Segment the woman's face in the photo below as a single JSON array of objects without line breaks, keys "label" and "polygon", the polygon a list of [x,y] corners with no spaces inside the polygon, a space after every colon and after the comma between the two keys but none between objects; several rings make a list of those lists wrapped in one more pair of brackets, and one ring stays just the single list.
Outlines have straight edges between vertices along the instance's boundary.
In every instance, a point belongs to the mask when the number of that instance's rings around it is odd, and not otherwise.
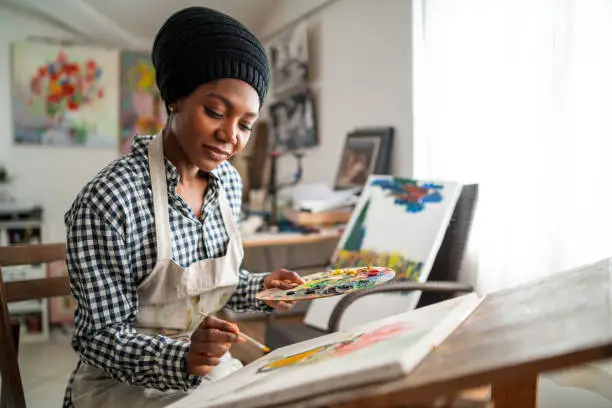
[{"label": "woman's face", "polygon": [[203,171],[209,172],[214,169],[222,162],[230,158],[242,150],[248,142],[254,123],[258,116],[260,102],[259,97],[255,89],[245,82],[235,79],[222,79],[206,83],[197,88],[192,94],[178,101],[171,116],[170,127],[183,151],[186,158],[194,165]]}]

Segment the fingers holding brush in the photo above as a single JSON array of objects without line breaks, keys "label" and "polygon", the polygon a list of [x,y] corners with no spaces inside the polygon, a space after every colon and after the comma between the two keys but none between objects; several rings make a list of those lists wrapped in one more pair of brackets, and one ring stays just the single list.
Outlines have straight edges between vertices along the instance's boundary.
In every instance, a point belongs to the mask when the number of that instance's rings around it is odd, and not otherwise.
[{"label": "fingers holding brush", "polygon": [[233,343],[244,343],[246,340],[239,336],[239,331],[236,325],[221,319],[211,316],[206,316],[195,331],[192,333],[189,351],[186,358],[187,373],[201,376],[206,375],[220,362],[221,357],[227,353]]},{"label": "fingers holding brush", "polygon": [[[229,325],[237,331],[234,332],[233,330],[231,335],[237,335],[238,337],[237,343],[241,343],[248,342],[256,346],[265,352],[270,352],[270,348],[261,343],[244,333],[239,330],[238,326],[234,323],[227,322],[220,319],[217,319]],[[200,312],[200,316],[201,315],[206,318],[209,318],[209,316],[203,312]],[[224,328],[229,328],[229,326],[225,325]],[[228,348],[232,345],[229,343]]]}]

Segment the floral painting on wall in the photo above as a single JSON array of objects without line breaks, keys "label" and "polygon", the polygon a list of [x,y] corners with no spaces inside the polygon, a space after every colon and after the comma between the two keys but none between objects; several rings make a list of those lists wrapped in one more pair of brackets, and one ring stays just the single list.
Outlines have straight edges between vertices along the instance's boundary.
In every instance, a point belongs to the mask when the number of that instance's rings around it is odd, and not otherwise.
[{"label": "floral painting on wall", "polygon": [[122,53],[121,62],[121,91],[120,124],[120,154],[130,153],[134,136],[138,134],[156,134],[162,129],[167,119],[165,107],[156,84],[154,68],[149,54],[144,52],[127,51]]},{"label": "floral painting on wall", "polygon": [[117,107],[119,87],[119,51],[87,46],[63,45],[40,42],[25,41],[12,43],[12,70],[11,74],[14,139],[16,143],[22,144],[116,148],[118,140],[119,114]]}]

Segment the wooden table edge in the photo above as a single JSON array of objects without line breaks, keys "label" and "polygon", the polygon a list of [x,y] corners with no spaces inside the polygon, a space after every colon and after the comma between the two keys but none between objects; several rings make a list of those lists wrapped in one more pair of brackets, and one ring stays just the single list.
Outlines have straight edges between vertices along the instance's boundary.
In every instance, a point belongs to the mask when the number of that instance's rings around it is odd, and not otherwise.
[{"label": "wooden table edge", "polygon": [[275,405],[273,407],[316,407],[320,406],[331,407],[354,407],[357,400],[360,408],[397,406],[397,404],[416,403],[435,400],[436,398],[453,396],[465,390],[489,385],[505,387],[513,384],[517,378],[537,379],[538,375],[544,372],[556,370],[607,358],[612,356],[612,344],[598,344],[586,349],[576,351],[560,356],[548,357],[511,366],[502,366],[480,372],[446,380],[442,382],[405,387],[405,382],[411,377],[409,375],[401,379],[366,385],[360,385],[338,391],[329,392],[314,398],[300,400],[285,404]]},{"label": "wooden table edge", "polygon": [[260,239],[262,240],[257,239],[251,240],[247,237],[243,237],[243,247],[250,248],[268,246],[297,245],[315,243],[328,241],[332,241],[340,239],[340,235],[336,234],[305,234],[300,236],[294,236],[282,238]]}]

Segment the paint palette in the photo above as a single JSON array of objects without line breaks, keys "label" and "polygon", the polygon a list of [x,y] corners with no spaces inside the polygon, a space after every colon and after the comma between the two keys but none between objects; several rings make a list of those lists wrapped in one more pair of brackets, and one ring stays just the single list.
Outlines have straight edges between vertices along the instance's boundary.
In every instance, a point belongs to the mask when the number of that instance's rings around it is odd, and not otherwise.
[{"label": "paint palette", "polygon": [[378,286],[387,282],[395,277],[395,272],[393,269],[384,267],[363,267],[357,268],[337,269],[313,274],[302,277],[306,282],[292,289],[285,290],[277,288],[267,289],[256,294],[256,298],[260,300],[287,301],[300,300],[308,300],[346,294],[356,291],[368,289]]}]

